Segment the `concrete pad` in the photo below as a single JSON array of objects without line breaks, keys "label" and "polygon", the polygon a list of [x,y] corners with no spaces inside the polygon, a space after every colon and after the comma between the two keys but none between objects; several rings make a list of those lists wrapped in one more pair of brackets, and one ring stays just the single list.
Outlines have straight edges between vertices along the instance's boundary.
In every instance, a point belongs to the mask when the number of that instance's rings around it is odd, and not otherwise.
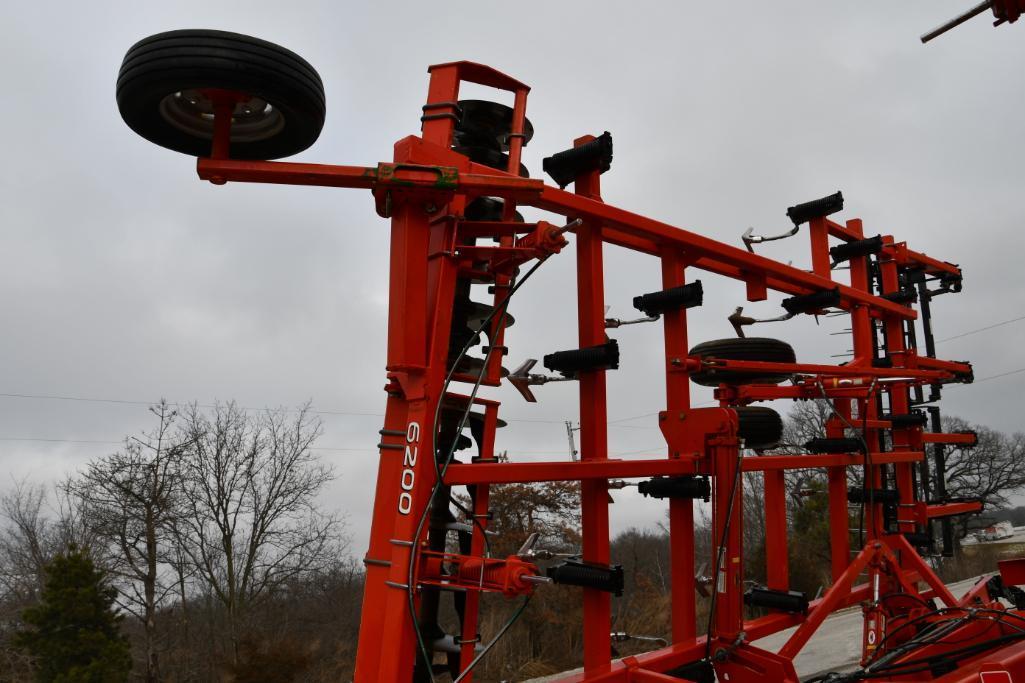
[{"label": "concrete pad", "polygon": [[[798,674],[803,678],[829,671],[852,669],[857,667],[861,654],[863,618],[860,607],[851,607],[837,612],[827,618],[794,660]],[[778,651],[798,627],[792,627],[754,642],[757,646],[770,651]],[[978,581],[977,577],[948,585],[954,596],[958,598],[966,592]]]},{"label": "concrete pad", "polygon": [[[857,667],[861,654],[862,632],[862,615],[860,607],[852,607],[836,612],[827,618],[795,659],[795,667],[801,679],[829,671],[841,671]],[[796,630],[796,626],[753,642],[756,646],[774,652],[779,650]],[[959,598],[973,586],[980,577],[976,577],[947,585],[955,597]],[[575,674],[578,670],[530,680],[525,683],[541,683],[553,681],[571,673]]]}]

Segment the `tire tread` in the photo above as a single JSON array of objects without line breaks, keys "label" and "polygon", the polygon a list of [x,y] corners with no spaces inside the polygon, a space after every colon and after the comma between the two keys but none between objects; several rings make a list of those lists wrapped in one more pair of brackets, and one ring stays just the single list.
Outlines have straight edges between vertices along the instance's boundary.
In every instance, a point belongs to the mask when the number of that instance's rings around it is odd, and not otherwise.
[{"label": "tire tread", "polygon": [[[796,358],[792,347],[785,342],[771,338],[750,337],[713,340],[698,344],[690,350],[689,355],[704,358],[716,358],[724,360],[759,361],[765,362],[794,363]],[[787,379],[790,375],[782,374],[758,375],[752,373],[706,368],[691,374],[692,381],[703,386],[717,386],[721,384],[777,384]]]},{"label": "tire tread", "polygon": [[762,406],[741,406],[733,408],[738,413],[739,429],[739,434],[745,441],[746,447],[757,450],[763,450],[777,447],[782,437],[783,429],[783,422],[779,413],[770,408]]}]

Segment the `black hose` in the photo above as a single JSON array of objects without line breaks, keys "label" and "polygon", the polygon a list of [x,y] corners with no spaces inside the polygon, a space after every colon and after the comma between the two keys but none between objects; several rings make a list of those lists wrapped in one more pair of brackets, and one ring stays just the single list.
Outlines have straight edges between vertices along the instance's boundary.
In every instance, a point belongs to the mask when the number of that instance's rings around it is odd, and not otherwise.
[{"label": "black hose", "polygon": [[718,589],[719,574],[731,524],[733,507],[742,476],[742,452],[738,447],[738,454],[736,466],[736,472],[728,500],[726,515],[726,519],[723,526],[723,532],[716,553],[713,575],[713,589],[710,601],[710,606],[706,629],[706,638],[704,659],[710,661],[713,623]]},{"label": "black hose", "polygon": [[[436,479],[427,503],[419,520],[414,534],[407,575],[407,589],[409,609],[419,649],[427,666],[425,668],[432,683],[436,680],[431,669],[432,657],[425,644],[416,613],[413,578],[417,554],[417,540],[421,536],[432,504],[443,483],[443,477],[454,455],[461,434],[486,371],[488,362],[494,350],[493,344],[488,349],[476,381],[457,428],[451,445],[447,450],[442,467],[435,456],[432,460],[435,468]],[[442,399],[452,380],[458,363],[473,345],[476,338],[485,331],[496,315],[500,313],[499,323],[504,321],[510,299],[548,257],[544,257],[535,263],[519,281],[511,288],[506,296],[488,315],[466,341],[447,374],[440,393],[432,425],[432,439],[436,436],[440,419]],[[480,659],[479,655],[471,663],[465,671],[470,671]],[[510,622],[499,634],[500,637],[511,624]]]}]

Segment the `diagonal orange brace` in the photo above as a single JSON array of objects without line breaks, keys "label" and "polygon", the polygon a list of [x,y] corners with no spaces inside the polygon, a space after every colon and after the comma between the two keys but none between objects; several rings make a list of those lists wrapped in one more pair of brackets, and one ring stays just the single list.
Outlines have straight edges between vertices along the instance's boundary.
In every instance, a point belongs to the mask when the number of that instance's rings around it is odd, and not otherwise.
[{"label": "diagonal orange brace", "polygon": [[891,547],[893,551],[901,553],[902,566],[915,570],[919,573],[921,580],[926,582],[939,598],[949,607],[957,606],[958,602],[943,582],[924,561],[903,535],[894,534],[885,536],[883,540]]},{"label": "diagonal orange brace", "polygon": [[822,623],[839,605],[844,598],[849,594],[854,583],[866,565],[880,554],[884,547],[881,542],[872,542],[861,551],[829,589],[816,606],[810,610],[806,620],[802,623],[778,652],[779,656],[785,659],[793,659],[803,647]]}]

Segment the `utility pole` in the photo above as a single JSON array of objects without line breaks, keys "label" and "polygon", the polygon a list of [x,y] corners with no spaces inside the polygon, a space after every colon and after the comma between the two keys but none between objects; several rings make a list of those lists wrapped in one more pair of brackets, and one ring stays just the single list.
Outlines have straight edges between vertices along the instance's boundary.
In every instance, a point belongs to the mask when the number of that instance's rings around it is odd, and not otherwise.
[{"label": "utility pole", "polygon": [[570,457],[572,461],[577,461],[579,458],[579,452],[576,448],[574,435],[574,431],[578,431],[580,427],[574,427],[572,421],[565,421],[568,440]]}]

